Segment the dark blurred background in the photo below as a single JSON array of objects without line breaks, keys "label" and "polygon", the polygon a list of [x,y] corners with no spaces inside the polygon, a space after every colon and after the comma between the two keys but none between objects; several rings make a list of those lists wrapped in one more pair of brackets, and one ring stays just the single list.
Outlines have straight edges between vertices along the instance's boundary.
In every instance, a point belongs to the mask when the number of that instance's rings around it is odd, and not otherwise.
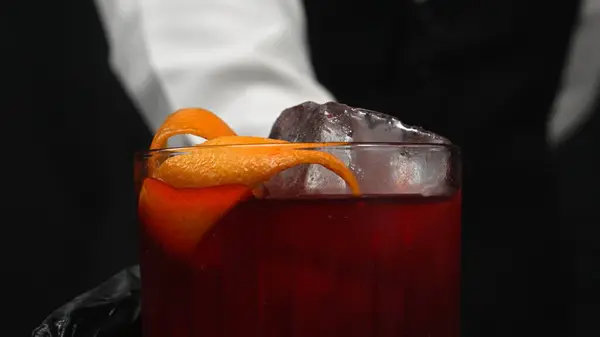
[{"label": "dark blurred background", "polygon": [[[560,0],[543,2],[508,0],[434,0],[353,2],[338,0],[222,0],[124,1],[65,0],[61,2],[13,2],[3,5],[0,22],[3,51],[2,139],[5,146],[1,169],[4,200],[1,207],[4,243],[1,247],[3,304],[0,335],[24,336],[51,310],[137,260],[132,153],[147,147],[152,133],[168,113],[183,106],[202,106],[217,112],[241,133],[265,135],[281,109],[308,100],[332,100],[393,114],[411,124],[420,125],[449,137],[463,148],[465,167],[463,274],[463,331],[465,336],[597,336],[599,331],[595,321],[600,315],[600,218],[598,208],[600,137],[600,5],[598,0]],[[179,143],[195,141],[184,137]]]}]

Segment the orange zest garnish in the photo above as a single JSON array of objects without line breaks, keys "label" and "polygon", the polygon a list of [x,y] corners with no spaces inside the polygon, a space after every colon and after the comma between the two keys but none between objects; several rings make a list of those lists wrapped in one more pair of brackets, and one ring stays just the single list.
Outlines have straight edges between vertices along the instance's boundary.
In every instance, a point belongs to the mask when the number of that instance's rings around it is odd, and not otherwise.
[{"label": "orange zest garnish", "polygon": [[210,146],[223,145],[237,145],[260,144],[289,144],[289,142],[283,140],[279,140],[260,137],[248,136],[224,136],[208,140],[198,145],[201,146],[212,145]]},{"label": "orange zest garnish", "polygon": [[146,179],[139,198],[139,213],[145,233],[151,237],[171,254],[182,260],[188,259],[192,254],[196,245],[208,229],[228,211],[240,201],[250,196],[248,188],[242,185],[217,186],[199,189],[177,189],[157,180],[151,179]]},{"label": "orange zest garnish", "polygon": [[301,164],[319,164],[339,175],[352,189],[355,194],[359,195],[358,183],[355,177],[341,161],[331,154],[314,150],[300,150],[283,146],[271,146],[249,147],[239,146],[241,147],[212,147],[184,155],[175,156],[167,159],[155,172],[155,178],[166,182],[172,186],[179,188],[195,188],[235,184],[242,184],[252,188],[268,180],[279,172]]},{"label": "orange zest garnish", "polygon": [[208,140],[225,136],[235,136],[236,134],[226,123],[217,116],[208,110],[197,108],[181,109],[169,115],[165,121],[157,131],[150,146],[150,150],[165,148],[170,137],[177,135],[188,134],[198,136]]},{"label": "orange zest garnish", "polygon": [[255,197],[262,198],[262,184],[284,170],[303,164],[318,164],[332,171],[346,182],[354,195],[360,195],[357,179],[344,163],[332,154],[317,150],[320,148],[333,145],[343,145],[347,143],[291,143],[281,140],[247,136],[237,136],[233,130],[219,118],[207,110],[199,109],[182,109],[169,116],[156,134],[150,149],[157,149],[165,147],[169,137],[182,134],[192,134],[207,139],[204,143],[186,150],[187,152],[169,157],[159,165],[152,157],[149,162],[149,175],[151,179],[146,179],[142,187],[139,202],[139,211],[144,227],[156,242],[160,242],[165,250],[183,258],[190,255],[205,233],[225,214],[240,201],[254,193]]},{"label": "orange zest garnish", "polygon": [[[248,136],[225,136],[208,140],[196,146],[215,146],[230,145],[229,149],[234,149],[235,151],[246,150],[253,148],[263,153],[280,151],[284,149],[302,148],[313,149],[319,147],[338,145],[343,145],[348,143],[291,143],[287,141],[260,137]],[[183,180],[178,176],[173,179],[163,177],[162,179],[169,179],[174,186],[187,187],[199,187],[204,185],[196,182],[192,182],[185,178]],[[262,198],[265,194],[265,190],[263,185],[254,186],[253,194],[258,198]],[[171,157],[169,164],[183,165],[188,166],[178,160]],[[260,147],[242,147],[242,145],[260,145],[265,145]],[[332,157],[331,159],[335,161],[339,165],[339,161],[335,156],[328,155]],[[188,176],[199,176],[196,174],[188,174]],[[174,172],[186,171],[179,169]],[[246,166],[236,166],[238,169]],[[154,176],[160,176],[162,171]],[[243,161],[241,157],[236,159]],[[328,154],[320,153],[326,156]],[[166,174],[173,173],[172,171]],[[237,176],[233,174],[231,176]],[[247,184],[250,186],[253,184]],[[242,163],[237,164],[241,165]]]}]

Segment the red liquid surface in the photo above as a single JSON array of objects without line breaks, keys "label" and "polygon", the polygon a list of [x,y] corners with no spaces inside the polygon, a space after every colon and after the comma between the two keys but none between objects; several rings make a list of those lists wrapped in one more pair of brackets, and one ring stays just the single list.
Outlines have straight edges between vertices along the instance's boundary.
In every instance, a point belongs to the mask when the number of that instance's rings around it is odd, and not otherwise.
[{"label": "red liquid surface", "polygon": [[349,198],[316,197],[308,199],[264,200],[247,200],[239,204],[211,229],[198,244],[193,265],[181,263],[171,258],[160,248],[160,244],[144,236],[142,261],[144,337],[350,337],[393,336],[416,337],[459,337],[459,301],[460,195],[451,197],[390,196],[374,196],[355,199]]}]

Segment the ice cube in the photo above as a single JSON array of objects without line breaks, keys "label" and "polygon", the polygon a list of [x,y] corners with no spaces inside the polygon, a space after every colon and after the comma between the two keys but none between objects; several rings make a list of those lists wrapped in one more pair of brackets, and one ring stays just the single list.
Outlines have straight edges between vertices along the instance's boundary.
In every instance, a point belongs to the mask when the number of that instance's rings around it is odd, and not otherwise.
[{"label": "ice cube", "polygon": [[[394,143],[398,142],[416,144],[421,143],[452,144],[446,138],[420,128],[406,125],[396,118],[379,112],[350,107],[343,104],[332,102],[321,104],[313,102],[307,102],[284,110],[274,124],[269,137],[294,142],[361,142]],[[392,194],[403,193],[430,194],[439,193],[449,168],[450,152],[444,146],[429,148],[426,152],[422,146],[388,147],[365,146],[351,150],[347,147],[325,148],[321,149],[333,153],[349,166],[358,179],[364,194]],[[338,194],[347,193],[347,188],[343,180],[336,175],[322,167],[315,165],[306,165],[286,171],[267,184],[268,188],[278,194]]]},{"label": "ice cube", "polygon": [[306,102],[287,109],[282,112],[273,125],[269,138],[281,139],[293,142],[321,142],[336,141],[359,142],[399,142],[422,143],[440,143],[451,144],[448,140],[438,135],[420,128],[406,125],[396,118],[382,113],[358,108],[353,108],[343,104],[332,102],[321,104],[313,102]]}]

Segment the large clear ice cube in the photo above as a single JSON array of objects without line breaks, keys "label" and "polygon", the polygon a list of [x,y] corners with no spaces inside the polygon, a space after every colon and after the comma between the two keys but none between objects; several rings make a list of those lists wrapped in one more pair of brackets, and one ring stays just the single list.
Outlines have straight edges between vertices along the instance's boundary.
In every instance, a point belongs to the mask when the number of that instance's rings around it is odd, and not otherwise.
[{"label": "large clear ice cube", "polygon": [[343,104],[332,102],[321,104],[313,102],[306,102],[287,109],[282,112],[275,122],[270,133],[270,138],[287,140],[293,142],[321,142],[336,141],[359,142],[400,142],[423,143],[450,143],[447,139],[431,132],[419,128],[406,125],[396,118],[382,113],[358,108],[353,108]]},{"label": "large clear ice cube", "polygon": [[[284,110],[274,124],[269,137],[294,142],[342,142],[375,143],[404,143],[413,145],[401,146],[371,146],[324,148],[320,150],[331,152],[347,164],[353,171],[359,180],[363,194],[396,194],[400,193],[429,195],[443,192],[451,153],[443,144],[452,144],[446,138],[420,128],[406,125],[396,118],[379,112],[356,108],[333,102],[318,104],[314,102],[307,102]],[[322,167],[315,165],[305,165],[286,171],[267,184],[270,190],[298,194],[333,194],[348,193],[344,181],[336,175]],[[438,144],[441,146],[425,147],[418,144]]]}]

